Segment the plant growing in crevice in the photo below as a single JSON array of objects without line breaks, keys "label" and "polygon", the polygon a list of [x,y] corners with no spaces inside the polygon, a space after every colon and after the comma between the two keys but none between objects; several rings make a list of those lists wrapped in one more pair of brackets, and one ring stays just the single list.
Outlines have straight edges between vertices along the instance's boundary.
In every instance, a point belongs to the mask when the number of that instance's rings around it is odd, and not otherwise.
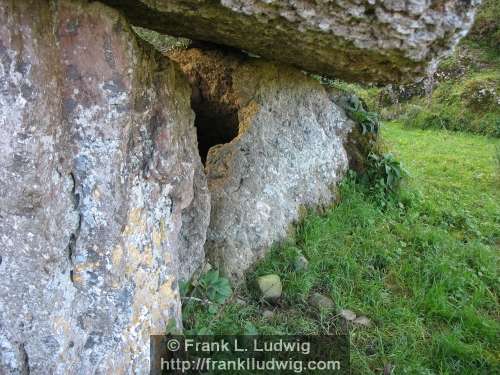
[{"label": "plant growing in crevice", "polygon": [[380,119],[378,113],[369,111],[364,101],[354,94],[351,94],[342,98],[340,102],[349,118],[355,122],[358,126],[359,131],[355,137],[357,146],[358,158],[363,158],[363,168],[356,168],[359,180],[366,186],[372,195],[384,205],[390,196],[394,197],[402,180],[407,174],[401,163],[395,158],[393,154],[384,152],[379,138],[380,124]]},{"label": "plant growing in crevice", "polygon": [[201,295],[206,297],[210,302],[217,304],[223,304],[231,294],[232,290],[230,285],[228,279],[220,276],[218,270],[211,270],[202,276],[198,281],[198,286],[197,290]]},{"label": "plant growing in crevice", "polygon": [[210,334],[210,327],[197,327],[195,323],[191,319],[199,309],[206,311],[209,315],[216,315],[221,309],[221,308],[231,296],[233,292],[228,279],[221,276],[218,270],[209,270],[193,282],[181,282],[180,287],[180,292],[183,303],[183,322],[186,329],[184,333],[191,334]]},{"label": "plant growing in crevice", "polygon": [[368,111],[366,106],[360,98],[353,94],[351,94],[345,101],[345,109],[346,113],[350,119],[357,123],[360,128],[362,135],[371,134],[377,135],[379,133],[380,125],[380,121],[378,113]]},{"label": "plant growing in crevice", "polygon": [[378,113],[369,111],[364,99],[361,98],[354,93],[346,90],[342,87],[338,87],[331,84],[325,84],[326,89],[332,101],[338,106],[343,109],[347,117],[357,125],[352,127],[344,144],[348,155],[349,163],[349,168],[360,174],[364,173],[367,167],[367,162],[368,156],[371,152],[380,153],[382,143],[379,136],[380,128],[380,121]]}]

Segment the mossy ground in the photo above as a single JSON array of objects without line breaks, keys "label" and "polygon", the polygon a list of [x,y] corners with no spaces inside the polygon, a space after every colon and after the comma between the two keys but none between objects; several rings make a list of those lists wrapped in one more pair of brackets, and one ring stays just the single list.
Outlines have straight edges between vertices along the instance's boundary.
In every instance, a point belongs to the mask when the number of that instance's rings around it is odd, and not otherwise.
[{"label": "mossy ground", "polygon": [[477,13],[476,16],[473,28],[469,34],[468,39],[474,41],[482,46],[494,49],[500,48],[500,0],[483,0],[482,4]]},{"label": "mossy ground", "polygon": [[[500,57],[480,50],[473,43],[462,45],[455,55],[443,61],[439,73],[441,77],[429,97],[415,97],[408,101],[385,110],[389,112],[394,111],[401,113],[401,119],[406,126],[421,128],[437,128],[483,134],[500,138]],[[455,75],[457,71],[461,72]]]},{"label": "mossy ground", "polygon": [[[341,187],[341,201],[323,215],[309,214],[299,227],[293,240],[276,248],[249,273],[248,280],[218,312],[210,312],[204,305],[190,305],[185,312],[185,326],[189,330],[225,334],[249,333],[272,334],[312,334],[333,333],[346,327],[337,309],[347,308],[372,320],[371,327],[350,326],[352,373],[357,374],[381,373],[388,364],[395,366],[394,374],[493,374],[500,369],[499,349],[500,345],[498,252],[500,231],[499,166],[495,158],[500,142],[492,138],[435,130],[408,129],[397,123],[383,125],[383,135],[411,174],[398,195],[382,208],[380,203],[367,194],[365,188],[348,178]],[[254,286],[256,277],[270,273],[277,273],[283,280],[283,297],[277,305],[269,305],[258,299]],[[319,292],[331,298],[336,306],[335,311],[318,313],[307,302],[313,292]],[[293,265],[299,252],[307,257],[309,265],[306,271],[296,272]],[[263,309],[274,310],[273,318],[264,318]]]}]

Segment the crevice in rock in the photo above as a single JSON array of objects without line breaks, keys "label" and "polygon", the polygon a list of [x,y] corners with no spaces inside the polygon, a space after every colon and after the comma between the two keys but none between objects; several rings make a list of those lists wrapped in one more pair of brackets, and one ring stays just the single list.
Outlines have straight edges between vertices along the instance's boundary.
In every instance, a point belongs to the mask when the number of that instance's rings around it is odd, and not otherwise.
[{"label": "crevice in rock", "polygon": [[[79,236],[81,227],[81,220],[82,222],[81,214],[78,212],[78,221],[73,233],[71,233],[67,247],[67,254],[69,263],[71,268],[69,274],[70,279],[73,284],[73,274],[74,276],[73,267],[74,265],[73,258],[76,247],[76,242]],[[80,201],[80,195],[76,191],[76,178],[73,172],[71,172],[70,177],[72,181],[72,191],[71,191],[73,202],[73,206],[74,210],[78,211]]]},{"label": "crevice in rock", "polygon": [[21,369],[20,373],[23,375],[30,375],[29,359],[24,343],[19,344],[20,361],[21,365]]}]

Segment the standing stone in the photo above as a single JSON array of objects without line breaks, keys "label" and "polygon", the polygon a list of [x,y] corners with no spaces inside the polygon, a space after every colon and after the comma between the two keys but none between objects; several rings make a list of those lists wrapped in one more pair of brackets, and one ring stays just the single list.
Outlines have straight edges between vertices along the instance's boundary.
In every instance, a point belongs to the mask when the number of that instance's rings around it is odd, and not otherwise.
[{"label": "standing stone", "polygon": [[211,217],[206,246],[206,255],[234,281],[241,281],[244,271],[264,255],[272,245],[286,238],[293,223],[299,219],[305,208],[329,205],[335,198],[335,187],[347,170],[348,161],[344,143],[353,125],[340,108],[333,103],[323,87],[316,81],[299,71],[289,67],[282,67],[238,54],[203,47],[174,52],[168,56],[179,62],[193,86],[193,108],[197,114],[209,112],[216,115],[197,123],[199,138],[202,133],[223,134],[204,148],[209,149],[205,168],[211,193]]},{"label": "standing stone", "polygon": [[[187,83],[173,65],[147,47],[139,45],[125,20],[116,12],[97,2],[28,0],[0,0],[0,374],[145,374],[149,372],[149,334],[162,333],[170,319],[180,323],[180,302],[177,283],[179,275],[187,276],[203,259],[202,243],[208,216],[208,196],[199,158]],[[179,234],[187,230],[197,233],[194,242],[179,238]],[[193,224],[192,217],[200,213],[201,221]]]},{"label": "standing stone", "polygon": [[[178,276],[180,280],[186,281],[193,277],[196,271],[203,271],[202,266],[206,266],[204,248],[210,217],[210,193],[208,189],[206,176],[204,172],[203,166],[199,160],[199,156],[196,141],[196,135],[191,124],[191,132],[187,138],[190,139],[189,152],[188,158],[192,159],[186,167],[192,168],[188,175],[192,180],[191,185],[183,192],[186,200],[189,204],[186,208],[182,210],[182,222],[178,240]],[[192,125],[192,117],[188,117]]]},{"label": "standing stone", "polygon": [[435,67],[437,60],[448,52],[467,32],[473,23],[474,13],[481,0],[387,0],[381,1],[369,0],[102,0],[107,3],[122,9],[134,24],[169,34],[231,46],[248,51],[268,59],[272,59],[304,69],[346,80],[381,82],[413,81]]}]

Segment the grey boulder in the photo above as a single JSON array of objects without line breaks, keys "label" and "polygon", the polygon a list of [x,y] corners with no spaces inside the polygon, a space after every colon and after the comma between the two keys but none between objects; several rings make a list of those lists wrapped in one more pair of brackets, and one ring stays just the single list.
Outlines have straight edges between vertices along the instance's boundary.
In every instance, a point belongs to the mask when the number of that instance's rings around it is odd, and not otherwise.
[{"label": "grey boulder", "polygon": [[[203,260],[203,245],[208,219],[208,192],[197,148],[193,114],[190,108],[190,87],[175,66],[146,46],[139,45],[125,19],[115,10],[96,2],[76,1],[0,0],[0,361],[0,373],[5,374],[144,374],[149,373],[149,336],[164,332],[169,320],[181,324],[178,277],[187,277]],[[185,231],[195,234],[192,240],[185,240]]]},{"label": "grey boulder", "polygon": [[[203,134],[220,134],[205,145],[208,186],[211,193],[211,215],[205,248],[208,258],[235,282],[242,280],[244,271],[265,255],[271,246],[286,238],[295,223],[308,208],[316,208],[329,205],[336,197],[336,186],[348,168],[347,152],[344,146],[353,124],[318,82],[296,69],[246,57],[240,54],[224,52],[207,47],[174,52],[168,56],[178,62],[193,86],[192,101],[197,117],[206,119],[197,123],[200,143],[203,144]],[[212,113],[212,117],[207,117],[206,112]]]}]

